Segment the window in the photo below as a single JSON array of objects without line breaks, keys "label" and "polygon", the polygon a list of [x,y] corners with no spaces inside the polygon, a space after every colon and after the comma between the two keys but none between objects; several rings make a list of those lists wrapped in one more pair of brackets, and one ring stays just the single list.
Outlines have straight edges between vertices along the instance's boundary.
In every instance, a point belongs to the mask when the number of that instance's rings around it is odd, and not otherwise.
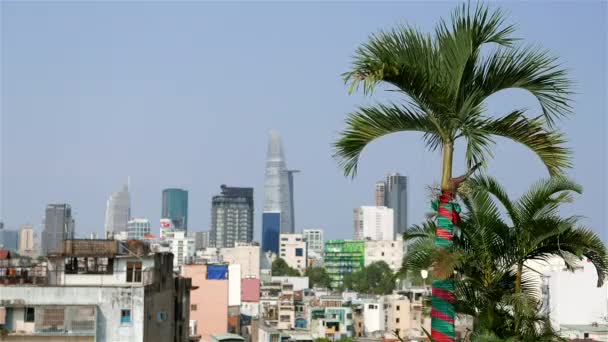
[{"label": "window", "polygon": [[359,329],[360,328],[362,327],[362,323],[360,322],[358,322]]},{"label": "window", "polygon": [[396,318],[396,323],[399,323],[400,322],[400,318]]},{"label": "window", "polygon": [[131,310],[129,309],[124,309],[122,310],[121,311],[121,324],[126,324],[131,323]]},{"label": "window", "polygon": [[35,308],[31,307],[27,307],[25,313],[25,319],[24,317],[25,322],[34,322],[35,320]]},{"label": "window", "polygon": [[397,328],[396,330],[395,328],[395,333],[398,337],[400,332],[400,329]]},{"label": "window", "polygon": [[295,251],[295,255],[296,257],[300,257],[303,256],[303,248],[296,248]]},{"label": "window", "polygon": [[195,304],[191,304],[190,310],[193,311],[197,311],[197,305]]},{"label": "window", "polygon": [[142,263],[140,262],[127,262],[127,277],[126,281],[129,282],[141,282],[142,280]]},{"label": "window", "polygon": [[399,311],[400,310],[400,306],[398,304],[396,307],[396,311]]},{"label": "window", "polygon": [[167,313],[162,311],[158,311],[160,312],[157,312],[157,320],[158,322],[162,322],[166,320],[167,318]]}]

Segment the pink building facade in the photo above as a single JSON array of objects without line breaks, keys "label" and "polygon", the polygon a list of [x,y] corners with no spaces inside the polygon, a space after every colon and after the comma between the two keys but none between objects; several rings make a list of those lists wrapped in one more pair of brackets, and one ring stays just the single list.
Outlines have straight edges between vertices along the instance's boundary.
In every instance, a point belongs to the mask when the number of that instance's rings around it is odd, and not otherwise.
[{"label": "pink building facade", "polygon": [[228,297],[229,285],[227,279],[218,279],[214,276],[208,276],[208,269],[207,265],[195,264],[197,265],[182,265],[182,275],[192,279],[192,289],[190,295],[190,322],[195,321],[194,325],[196,328],[195,334],[201,337],[200,341],[206,342],[211,341],[211,335],[215,334],[226,333],[228,330]]}]

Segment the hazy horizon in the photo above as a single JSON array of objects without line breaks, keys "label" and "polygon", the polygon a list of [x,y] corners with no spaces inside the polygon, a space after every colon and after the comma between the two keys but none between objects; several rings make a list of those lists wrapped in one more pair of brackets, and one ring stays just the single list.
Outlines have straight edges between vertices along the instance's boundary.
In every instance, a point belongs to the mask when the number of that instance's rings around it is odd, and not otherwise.
[{"label": "hazy horizon", "polygon": [[[19,224],[32,223],[38,231],[47,203],[66,202],[72,206],[79,238],[103,231],[106,201],[113,192],[120,190],[130,175],[132,216],[150,218],[153,234],[158,235],[163,188],[183,188],[189,191],[189,232],[210,229],[211,196],[220,193],[220,185],[253,187],[255,197],[254,238],[260,241],[267,135],[272,128],[281,132],[288,169],[302,170],[295,177],[295,229],[324,228],[326,238],[352,238],[354,207],[373,204],[375,183],[391,171],[408,176],[409,224],[421,222],[430,208],[427,186],[440,181],[440,154],[427,152],[418,134],[399,133],[381,139],[365,149],[356,179],[345,178],[332,156],[331,144],[343,127],[345,116],[359,105],[399,97],[381,90],[367,98],[360,93],[349,95],[340,75],[348,70],[353,52],[370,34],[405,21],[429,32],[440,18],[449,18],[450,12],[460,2],[320,3],[235,3],[187,2],[173,3],[1,2],[0,220],[5,221],[5,229],[18,229]],[[558,122],[573,151],[573,168],[566,173],[584,186],[584,193],[562,211],[566,215],[584,215],[586,224],[608,241],[607,218],[606,79],[607,3],[545,3],[503,2],[491,4],[508,11],[508,22],[518,25],[515,35],[551,51],[569,71],[576,84],[572,116]],[[486,171],[497,178],[515,198],[548,173],[536,157],[519,145],[499,139]],[[530,108],[529,116],[538,113],[538,104],[526,93],[510,90],[493,97],[487,110],[498,115],[520,108]],[[462,149],[457,152],[456,175],[463,171]]]}]

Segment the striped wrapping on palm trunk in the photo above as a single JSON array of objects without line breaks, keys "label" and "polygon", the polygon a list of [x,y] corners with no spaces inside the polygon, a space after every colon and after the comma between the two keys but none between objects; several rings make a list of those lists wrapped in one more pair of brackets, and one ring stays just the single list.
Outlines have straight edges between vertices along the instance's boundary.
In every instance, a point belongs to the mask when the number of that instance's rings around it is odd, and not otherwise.
[{"label": "striped wrapping on palm trunk", "polygon": [[[439,342],[451,342],[455,340],[455,330],[454,325],[455,313],[454,304],[455,296],[454,279],[437,279],[432,282],[432,307],[431,316],[432,320],[431,327],[431,335],[434,341]],[[455,201],[452,194],[444,191],[440,196],[438,201],[433,203],[433,208],[438,213],[435,244],[437,248],[449,248],[452,244],[454,224],[458,222],[460,209],[458,205]]]}]

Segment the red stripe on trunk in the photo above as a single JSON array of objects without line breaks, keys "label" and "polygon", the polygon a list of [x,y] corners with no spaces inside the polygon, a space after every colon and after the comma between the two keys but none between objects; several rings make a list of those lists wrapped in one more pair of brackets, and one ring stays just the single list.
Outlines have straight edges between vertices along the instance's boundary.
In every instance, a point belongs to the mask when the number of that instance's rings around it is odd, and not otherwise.
[{"label": "red stripe on trunk", "polygon": [[454,324],[454,319],[450,317],[444,313],[433,308],[431,314],[431,315],[433,318],[437,318],[443,320],[452,324]]},{"label": "red stripe on trunk", "polygon": [[449,240],[452,240],[453,237],[451,232],[449,232],[449,231],[439,227],[437,227],[436,231],[436,235],[439,237]]},{"label": "red stripe on trunk", "polygon": [[454,302],[455,297],[454,293],[451,292],[447,290],[437,288],[433,288],[432,291],[432,295],[436,297],[438,297],[450,303]]},{"label": "red stripe on trunk", "polygon": [[434,342],[452,342],[455,340],[439,331],[433,329],[431,332],[431,336]]}]

